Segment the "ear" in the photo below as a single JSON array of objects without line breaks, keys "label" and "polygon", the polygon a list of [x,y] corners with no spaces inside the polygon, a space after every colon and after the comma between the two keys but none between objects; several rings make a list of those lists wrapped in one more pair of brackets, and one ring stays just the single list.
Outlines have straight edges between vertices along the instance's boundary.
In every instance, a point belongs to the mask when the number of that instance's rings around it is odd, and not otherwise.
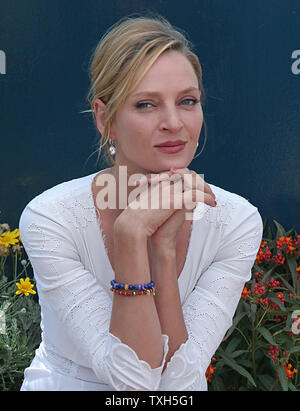
[{"label": "ear", "polygon": [[103,134],[105,123],[105,113],[106,105],[100,99],[96,99],[94,103],[94,111],[97,127],[97,128],[101,134]]}]

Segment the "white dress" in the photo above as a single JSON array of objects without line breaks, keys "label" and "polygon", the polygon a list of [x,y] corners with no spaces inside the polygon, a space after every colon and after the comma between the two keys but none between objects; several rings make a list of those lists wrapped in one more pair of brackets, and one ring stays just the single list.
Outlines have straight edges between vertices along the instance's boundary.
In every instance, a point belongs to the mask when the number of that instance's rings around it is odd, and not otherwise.
[{"label": "white dress", "polygon": [[41,310],[42,341],[31,364],[25,371],[21,390],[49,390],[152,391],[196,391],[207,390],[205,372],[214,354],[230,326],[245,283],[251,276],[251,272],[262,238],[262,221],[257,208],[240,196],[209,184],[216,197],[217,207],[212,207],[199,202],[194,211],[194,220],[186,260],[178,281],[183,312],[189,338],[174,354],[163,373],[162,372],[168,348],[168,336],[163,335],[164,357],[160,367],[153,369],[128,346],[109,332],[109,326],[113,295],[110,289],[114,273],[109,260],[101,227],[94,205],[91,186],[94,174],[64,182],[43,192],[28,203],[21,215],[19,225],[20,236],[34,271]]}]

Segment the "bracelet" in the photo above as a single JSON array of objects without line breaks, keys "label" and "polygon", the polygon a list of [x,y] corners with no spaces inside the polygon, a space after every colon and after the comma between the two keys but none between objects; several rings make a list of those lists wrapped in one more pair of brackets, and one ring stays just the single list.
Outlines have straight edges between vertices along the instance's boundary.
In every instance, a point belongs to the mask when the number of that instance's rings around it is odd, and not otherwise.
[{"label": "bracelet", "polygon": [[127,291],[129,290],[124,291],[124,290],[113,288],[115,287],[111,287],[110,289],[111,291],[120,295],[127,296],[146,295],[151,295],[151,294],[155,295],[155,288],[153,287],[147,289],[139,290]]},{"label": "bracelet", "polygon": [[136,285],[129,284],[125,284],[119,283],[113,280],[109,283],[113,286],[111,287],[118,290],[132,291],[131,290],[137,291],[141,291],[150,289],[154,287],[155,285],[155,284],[152,280],[150,283],[142,284],[134,284]]}]

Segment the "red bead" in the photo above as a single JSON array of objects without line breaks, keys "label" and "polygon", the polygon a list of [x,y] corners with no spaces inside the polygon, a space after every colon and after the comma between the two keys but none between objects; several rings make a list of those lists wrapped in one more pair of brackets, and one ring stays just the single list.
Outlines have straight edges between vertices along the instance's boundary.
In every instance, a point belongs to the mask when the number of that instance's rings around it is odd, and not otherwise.
[{"label": "red bead", "polygon": [[147,290],[143,290],[143,294],[147,294]]},{"label": "red bead", "polygon": [[126,295],[125,291],[122,291],[121,293],[122,295]]},{"label": "red bead", "polygon": [[138,291],[138,295],[142,295],[142,291]]},{"label": "red bead", "polygon": [[127,292],[126,294],[127,296],[131,296],[131,292]]}]

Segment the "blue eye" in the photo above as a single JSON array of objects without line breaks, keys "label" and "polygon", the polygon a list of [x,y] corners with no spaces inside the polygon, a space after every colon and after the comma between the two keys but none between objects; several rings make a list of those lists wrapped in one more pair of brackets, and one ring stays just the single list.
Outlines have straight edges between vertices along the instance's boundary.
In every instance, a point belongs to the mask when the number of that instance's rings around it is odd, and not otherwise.
[{"label": "blue eye", "polygon": [[142,103],[138,103],[136,104],[136,108],[141,109],[148,108],[144,106],[148,105],[152,106],[152,105],[151,103],[143,102]]},{"label": "blue eye", "polygon": [[190,99],[186,99],[182,101],[182,103],[187,102],[185,101],[192,102],[192,104],[183,104],[186,105],[194,105],[199,102],[200,102],[200,100]]}]

